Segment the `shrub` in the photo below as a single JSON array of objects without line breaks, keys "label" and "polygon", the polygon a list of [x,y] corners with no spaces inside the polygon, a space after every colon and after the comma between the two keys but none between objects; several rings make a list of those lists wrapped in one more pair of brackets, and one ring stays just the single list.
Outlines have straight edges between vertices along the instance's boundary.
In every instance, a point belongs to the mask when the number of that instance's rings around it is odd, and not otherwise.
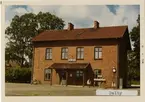
[{"label": "shrub", "polygon": [[10,68],[5,71],[5,81],[8,82],[22,83],[30,83],[31,81],[31,68],[21,68],[17,67],[19,68]]}]

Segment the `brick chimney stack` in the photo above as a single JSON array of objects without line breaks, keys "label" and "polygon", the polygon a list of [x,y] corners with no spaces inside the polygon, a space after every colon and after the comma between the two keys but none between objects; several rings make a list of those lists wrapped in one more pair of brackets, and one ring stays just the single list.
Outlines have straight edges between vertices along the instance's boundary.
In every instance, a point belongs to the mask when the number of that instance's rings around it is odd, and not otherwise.
[{"label": "brick chimney stack", "polygon": [[73,30],[74,29],[74,25],[72,23],[68,23],[68,30]]},{"label": "brick chimney stack", "polygon": [[99,22],[98,21],[94,21],[94,29],[100,28],[99,27]]}]

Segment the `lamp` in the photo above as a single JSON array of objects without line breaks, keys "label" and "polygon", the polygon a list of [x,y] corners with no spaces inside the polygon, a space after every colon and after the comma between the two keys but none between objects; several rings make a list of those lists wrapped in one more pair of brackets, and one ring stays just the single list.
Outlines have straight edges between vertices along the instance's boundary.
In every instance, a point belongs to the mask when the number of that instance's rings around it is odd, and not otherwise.
[{"label": "lamp", "polygon": [[115,72],[116,74],[116,68],[114,66],[112,70],[114,74]]}]

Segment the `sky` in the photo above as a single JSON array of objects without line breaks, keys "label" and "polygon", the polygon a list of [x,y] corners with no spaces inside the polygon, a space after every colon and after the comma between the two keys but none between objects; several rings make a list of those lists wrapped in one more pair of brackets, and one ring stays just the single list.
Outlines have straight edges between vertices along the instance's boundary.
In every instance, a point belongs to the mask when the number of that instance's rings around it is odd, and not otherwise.
[{"label": "sky", "polygon": [[42,12],[49,12],[61,18],[65,21],[65,27],[63,28],[67,28],[68,22],[70,22],[74,24],[74,28],[82,28],[93,27],[93,21],[95,21],[95,20],[99,22],[101,27],[106,26],[115,26],[124,25],[128,25],[129,31],[135,26],[136,26],[136,20],[140,12],[140,8],[139,5],[74,5],[70,6],[64,5],[42,5],[38,6],[34,5],[10,5],[5,7],[5,28],[9,26],[12,19],[15,15],[22,15],[26,13],[30,13],[31,12],[36,14],[41,11]]}]

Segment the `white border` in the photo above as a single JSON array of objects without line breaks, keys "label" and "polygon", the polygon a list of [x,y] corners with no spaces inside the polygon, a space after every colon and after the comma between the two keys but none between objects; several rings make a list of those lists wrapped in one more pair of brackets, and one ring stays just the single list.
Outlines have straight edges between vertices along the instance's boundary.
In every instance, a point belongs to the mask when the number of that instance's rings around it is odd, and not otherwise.
[{"label": "white border", "polygon": [[[64,96],[58,97],[54,97],[56,96],[50,97],[37,97],[39,96],[31,97],[10,97],[6,97],[5,95],[4,70],[5,67],[4,66],[4,45],[4,29],[3,27],[5,26],[2,26],[2,32],[1,37],[2,42],[1,51],[2,52],[1,57],[2,58],[1,60],[2,84],[2,98],[3,98],[2,102],[12,102],[10,101],[19,102],[33,102],[31,101],[40,102],[53,102],[57,101],[62,102],[67,101],[71,101],[88,102],[86,101],[92,102],[96,101],[97,102],[134,102],[142,102],[143,99],[144,101],[143,95],[145,95],[145,83],[143,75],[145,75],[145,68],[144,64],[141,64],[141,96],[135,96],[131,97],[123,96],[114,96],[116,97],[110,96],[94,96],[82,97],[84,96],[78,97],[68,97],[70,96],[62,97]],[[15,2],[11,2],[7,0],[2,4],[2,25],[4,25],[5,21],[4,5],[12,5],[14,4],[25,5],[23,4],[28,5],[106,5],[111,4],[126,5],[130,5],[139,4],[140,6],[140,13],[141,20],[140,18],[141,30],[141,34],[140,39],[141,37],[141,42],[140,46],[144,45],[145,48],[144,38],[144,32],[145,34],[144,27],[144,14],[145,10],[144,5],[144,0],[124,0],[126,1],[120,0],[85,0],[87,1],[81,0],[70,0],[72,1],[64,0],[47,0],[47,2],[44,0],[41,1],[37,0],[39,2],[36,2],[36,0],[27,2],[29,1],[28,0],[24,2],[20,2],[13,1]],[[145,49],[141,47],[141,53],[145,52]],[[141,59],[143,59],[145,57],[141,55]]]},{"label": "white border", "polygon": [[[0,23],[1,21],[1,12],[2,14],[1,9],[1,4],[0,5]],[[1,53],[1,46],[0,48],[0,57],[1,59],[0,60],[1,60],[2,60]],[[0,92],[0,101],[2,98],[1,94],[2,95]],[[2,30],[1,27],[1,23],[0,26],[0,31]],[[0,86],[0,90],[2,89],[2,86]],[[1,77],[2,77],[1,73],[0,72],[0,76]],[[0,79],[0,85],[2,84]],[[0,67],[0,71],[1,72],[2,72],[1,69]],[[0,47],[1,45],[1,41],[0,42]],[[0,66],[1,65],[1,61],[0,62]],[[0,37],[1,40],[1,36]],[[1,32],[0,33],[1,35]],[[0,2],[1,3],[1,1]]]}]

